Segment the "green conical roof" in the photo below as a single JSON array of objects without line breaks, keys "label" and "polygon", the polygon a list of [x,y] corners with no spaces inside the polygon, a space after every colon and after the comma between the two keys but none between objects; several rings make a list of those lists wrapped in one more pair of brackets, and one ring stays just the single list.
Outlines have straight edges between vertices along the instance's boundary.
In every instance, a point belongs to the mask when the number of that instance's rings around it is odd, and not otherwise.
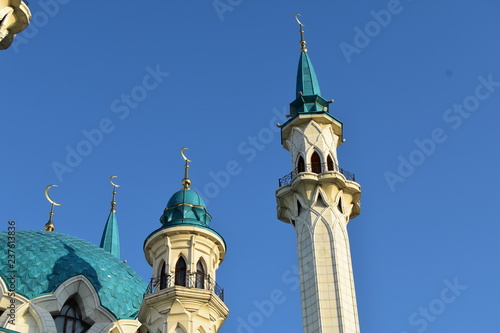
[{"label": "green conical roof", "polygon": [[101,238],[100,247],[106,251],[110,253],[119,259],[120,257],[120,246],[118,228],[116,214],[114,211],[111,211],[109,215]]},{"label": "green conical roof", "polygon": [[321,93],[319,83],[311,61],[306,50],[302,50],[300,56],[297,74],[296,91],[296,98],[290,105],[291,114],[292,118],[302,113],[328,113],[328,108],[329,102],[320,95]]},{"label": "green conical roof", "polygon": [[298,66],[297,78],[296,87],[296,97],[298,98],[301,96],[300,93],[305,96],[314,95],[321,95],[319,83],[311,61],[309,57],[307,52],[301,52],[300,58]]}]

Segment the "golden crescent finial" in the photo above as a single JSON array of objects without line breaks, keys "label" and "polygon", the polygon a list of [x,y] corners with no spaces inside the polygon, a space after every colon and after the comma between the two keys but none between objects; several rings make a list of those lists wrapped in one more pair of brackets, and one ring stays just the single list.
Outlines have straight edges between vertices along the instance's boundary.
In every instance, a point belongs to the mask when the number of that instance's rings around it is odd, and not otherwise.
[{"label": "golden crescent finial", "polygon": [[301,23],[298,17],[299,16],[301,16],[301,14],[297,13],[296,15],[295,13],[295,18],[298,23],[300,26],[304,26],[305,25]]},{"label": "golden crescent finial", "polygon": [[118,185],[113,182],[113,178],[115,178],[118,176],[111,176],[109,180],[113,187],[112,199],[110,212],[112,213],[116,213],[115,207],[116,205],[116,197],[117,191],[116,193],[116,188],[120,186],[121,185]]},{"label": "golden crescent finial", "polygon": [[301,52],[307,52],[306,43],[306,42],[304,39],[304,30],[301,28],[305,25],[299,20],[298,16],[300,16],[301,15],[297,13],[296,15],[295,13],[295,18],[300,27],[299,30],[299,31],[301,38],[300,44],[301,46]]},{"label": "golden crescent finial", "polygon": [[185,189],[189,189],[190,184],[191,186],[191,181],[189,178],[188,174],[189,168],[189,164],[187,163],[192,162],[192,161],[187,158],[184,153],[184,149],[185,150],[189,148],[183,147],[180,152],[182,156],[185,161],[185,167],[184,165],[185,171],[184,179],[182,180],[182,184],[183,184]]},{"label": "golden crescent finial", "polygon": [[62,205],[61,204],[54,202],[50,197],[48,192],[51,187],[57,187],[57,185],[48,185],[45,189],[45,195],[48,201],[52,204],[58,206]]},{"label": "golden crescent finial", "polygon": [[55,226],[53,222],[54,210],[54,206],[59,206],[62,204],[57,203],[51,199],[48,192],[51,187],[57,187],[57,185],[48,185],[45,189],[45,195],[47,199],[51,204],[51,210],[49,214],[49,219],[47,223],[45,224],[44,229],[51,232],[55,230]]},{"label": "golden crescent finial", "polygon": [[184,150],[189,149],[185,147],[181,149],[181,154],[183,158],[186,162],[193,162],[187,158],[184,153]]},{"label": "golden crescent finial", "polygon": [[120,187],[120,185],[118,185],[113,182],[113,178],[115,178],[118,176],[111,176],[109,180],[111,184],[115,187]]}]

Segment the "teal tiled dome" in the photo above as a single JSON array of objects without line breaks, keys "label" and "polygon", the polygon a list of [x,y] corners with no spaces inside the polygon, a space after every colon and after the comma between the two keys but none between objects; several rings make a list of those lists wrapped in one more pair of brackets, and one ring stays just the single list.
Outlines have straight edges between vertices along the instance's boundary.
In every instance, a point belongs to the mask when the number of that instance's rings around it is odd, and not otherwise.
[{"label": "teal tiled dome", "polygon": [[204,201],[198,193],[191,189],[184,188],[173,194],[173,195],[168,202],[163,214],[160,219],[160,221],[164,227],[190,224],[195,226],[208,227],[208,225],[211,220],[211,216],[207,213]]},{"label": "teal tiled dome", "polygon": [[160,219],[163,226],[152,232],[146,239],[145,244],[149,238],[161,230],[173,227],[185,226],[190,227],[199,227],[210,231],[222,239],[225,246],[225,242],[221,235],[207,225],[211,222],[211,217],[206,210],[205,203],[199,194],[194,190],[187,188],[183,188],[172,195]]},{"label": "teal tiled dome", "polygon": [[[44,231],[16,231],[16,259],[17,281],[16,292],[30,299],[40,296],[53,293],[62,283],[74,276],[83,275],[90,281],[98,294],[101,304],[114,314],[117,319],[136,319],[147,285],[131,268],[117,258],[101,248],[81,239],[60,233]],[[0,251],[0,275],[5,282],[11,274],[8,266],[7,251]],[[3,232],[0,235],[0,241],[7,249],[7,233]]]}]

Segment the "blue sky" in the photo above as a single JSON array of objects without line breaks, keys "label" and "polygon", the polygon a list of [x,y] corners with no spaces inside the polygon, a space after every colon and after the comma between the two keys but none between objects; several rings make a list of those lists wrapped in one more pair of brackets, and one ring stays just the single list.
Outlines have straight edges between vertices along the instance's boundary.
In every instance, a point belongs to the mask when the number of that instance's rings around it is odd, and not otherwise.
[{"label": "blue sky", "polygon": [[349,223],[349,231],[361,331],[367,333],[460,332],[499,332],[495,319],[499,310],[498,266],[496,262],[500,248],[498,216],[498,152],[500,112],[500,47],[498,43],[500,3],[492,0],[466,1],[268,1],[227,0],[213,1],[153,1],[91,2],[45,0],[31,2],[33,22],[2,55],[1,96],[1,215],[6,231],[8,219],[16,219],[18,229],[43,229],[50,207],[42,192],[48,184],[57,184],[50,195],[63,205],[55,209],[56,230],[98,244],[108,213],[112,190],[108,177],[118,175],[117,210],[123,257],[147,281],[152,274],[142,252],[143,239],[160,225],[158,219],[171,195],[180,188],[184,165],[178,149],[188,146],[193,186],[205,197],[212,220],[211,226],[224,236],[228,246],[227,256],[218,272],[218,283],[224,287],[230,314],[220,333],[301,332],[300,298],[296,283],[296,249],[294,228],[277,220],[274,194],[280,178],[292,170],[289,153],[281,147],[277,127],[293,98],[300,45],[295,13],[301,13],[307,44],[325,99],[335,99],[330,112],[344,123],[345,142],[338,150],[341,167],[354,173],[362,188],[362,214]]}]

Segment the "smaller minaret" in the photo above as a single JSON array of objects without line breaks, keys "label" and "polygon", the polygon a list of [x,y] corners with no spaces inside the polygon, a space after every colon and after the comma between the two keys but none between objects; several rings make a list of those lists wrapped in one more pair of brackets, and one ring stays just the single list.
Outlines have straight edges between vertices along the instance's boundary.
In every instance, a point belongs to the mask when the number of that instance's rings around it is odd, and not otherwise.
[{"label": "smaller minaret", "polygon": [[120,186],[113,182],[113,178],[115,178],[118,176],[110,176],[110,182],[113,186],[113,191],[110,212],[101,238],[100,247],[106,251],[114,255],[115,257],[120,258],[120,246],[118,229],[115,206],[116,208],[116,188]]},{"label": "smaller minaret", "polygon": [[228,315],[229,310],[224,301],[224,291],[216,284],[216,271],[224,258],[226,250],[225,241],[216,231],[209,227],[211,217],[206,210],[205,203],[198,193],[190,188],[191,182],[188,175],[190,161],[184,154],[185,147],[180,151],[185,161],[185,172],[182,189],[172,195],[160,219],[162,226],[147,237],[144,244],[144,251],[146,259],[153,269],[152,279],[139,313],[139,319],[150,332],[179,333],[218,332]]}]

